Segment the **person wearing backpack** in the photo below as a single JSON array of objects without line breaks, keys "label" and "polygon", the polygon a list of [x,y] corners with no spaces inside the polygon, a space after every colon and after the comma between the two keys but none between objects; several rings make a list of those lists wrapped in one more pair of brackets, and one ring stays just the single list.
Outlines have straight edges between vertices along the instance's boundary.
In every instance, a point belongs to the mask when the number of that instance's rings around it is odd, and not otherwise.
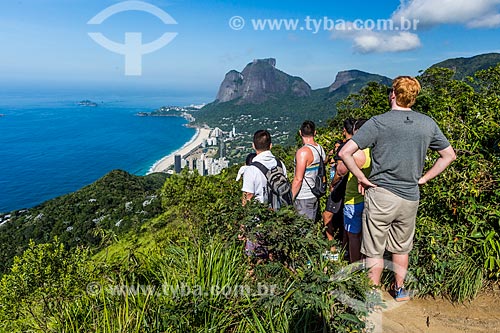
[{"label": "person wearing backpack", "polygon": [[301,126],[299,132],[302,139],[303,145],[296,153],[295,158],[295,171],[294,178],[292,182],[292,193],[294,200],[294,205],[298,213],[307,217],[315,221],[318,207],[318,197],[326,192],[326,178],[320,186],[325,186],[321,189],[316,187],[318,174],[321,169],[325,172],[324,160],[326,156],[324,149],[320,145],[315,142],[314,137],[316,133],[314,122],[307,120]]},{"label": "person wearing backpack", "polygon": [[[291,185],[286,176],[286,168],[283,162],[278,159],[272,154],[270,150],[272,146],[270,133],[266,130],[259,130],[254,134],[253,141],[253,145],[256,155],[243,173],[243,183],[242,190],[243,194],[242,201],[243,206],[252,199],[254,199],[262,203],[268,203],[271,209],[276,210],[284,206],[292,204]],[[270,257],[264,240],[253,242],[247,239],[245,245],[245,251],[248,256],[264,259]],[[240,227],[245,228],[245,226]]]},{"label": "person wearing backpack", "polygon": [[259,130],[254,134],[253,141],[253,148],[257,155],[253,158],[252,162],[245,171],[243,175],[243,184],[242,188],[243,196],[242,202],[244,206],[250,200],[255,199],[262,203],[269,203],[270,207],[275,210],[279,209],[282,205],[290,205],[292,202],[291,187],[286,177],[286,168],[283,162],[276,158],[270,150],[272,146],[270,133],[266,130]]}]

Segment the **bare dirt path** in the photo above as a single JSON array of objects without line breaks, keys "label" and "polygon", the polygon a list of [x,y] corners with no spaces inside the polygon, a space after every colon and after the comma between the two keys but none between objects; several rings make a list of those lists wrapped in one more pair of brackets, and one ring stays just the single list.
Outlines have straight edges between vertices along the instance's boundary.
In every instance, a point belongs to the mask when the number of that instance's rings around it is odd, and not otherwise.
[{"label": "bare dirt path", "polygon": [[472,302],[466,302],[462,304],[454,304],[445,299],[435,299],[431,298],[421,299],[414,299],[408,302],[398,303],[393,300],[388,293],[384,292],[383,297],[388,307],[381,312],[373,314],[369,319],[374,325],[374,333],[382,332],[387,333],[416,332],[434,333],[477,332],[500,332],[500,290],[497,288],[480,295]]}]

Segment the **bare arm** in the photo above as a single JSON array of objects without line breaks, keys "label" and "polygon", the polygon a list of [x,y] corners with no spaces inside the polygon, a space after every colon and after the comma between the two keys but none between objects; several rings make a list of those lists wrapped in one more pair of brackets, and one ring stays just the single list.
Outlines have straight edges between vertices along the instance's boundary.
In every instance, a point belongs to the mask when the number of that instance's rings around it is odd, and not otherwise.
[{"label": "bare arm", "polygon": [[242,205],[245,206],[247,202],[249,202],[254,196],[254,194],[252,193],[247,192],[243,192],[242,199]]},{"label": "bare arm", "polygon": [[421,185],[426,184],[430,180],[436,177],[442,172],[456,159],[456,155],[454,149],[450,146],[442,150],[438,151],[438,153],[440,156],[435,162],[433,166],[419,179],[418,184]]},{"label": "bare arm", "polygon": [[358,179],[358,184],[362,185],[363,189],[369,187],[375,187],[376,185],[370,182],[358,166],[355,160],[354,155],[359,149],[357,145],[353,140],[349,140],[344,146],[339,153],[339,156],[343,161],[348,170]]},{"label": "bare arm", "polygon": [[[364,152],[361,150],[357,150],[353,155],[354,160],[356,163],[357,167],[361,169],[363,165],[364,165],[366,161],[366,157]],[[349,171],[347,167],[343,162],[344,161],[339,161],[337,167],[337,172],[342,176],[346,175]]]},{"label": "bare arm", "polygon": [[337,173],[339,176],[343,176],[347,174],[349,170],[348,170],[346,166],[341,159],[337,163],[337,167],[336,169]]},{"label": "bare arm", "polygon": [[294,177],[292,183],[292,197],[295,199],[301,188],[307,165],[312,162],[312,153],[310,150],[303,147],[297,151],[296,156],[296,163]]}]

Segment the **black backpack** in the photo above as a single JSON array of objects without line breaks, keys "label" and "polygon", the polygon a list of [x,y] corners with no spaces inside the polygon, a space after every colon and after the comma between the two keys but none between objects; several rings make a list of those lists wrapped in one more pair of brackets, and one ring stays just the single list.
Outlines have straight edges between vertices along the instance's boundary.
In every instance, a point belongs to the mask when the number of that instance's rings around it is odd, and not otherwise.
[{"label": "black backpack", "polygon": [[250,164],[259,169],[265,176],[267,180],[268,200],[270,206],[273,210],[277,210],[284,206],[293,205],[292,199],[291,184],[284,173],[283,166],[280,160],[275,158],[277,163],[275,167],[269,169],[261,163],[256,161]]},{"label": "black backpack", "polygon": [[306,145],[311,147],[317,151],[320,159],[319,163],[318,170],[316,177],[315,178],[314,185],[312,188],[306,180],[306,184],[308,185],[311,190],[312,193],[318,198],[319,198],[326,194],[328,185],[327,182],[326,167],[321,153],[313,146],[308,144],[309,145]]}]

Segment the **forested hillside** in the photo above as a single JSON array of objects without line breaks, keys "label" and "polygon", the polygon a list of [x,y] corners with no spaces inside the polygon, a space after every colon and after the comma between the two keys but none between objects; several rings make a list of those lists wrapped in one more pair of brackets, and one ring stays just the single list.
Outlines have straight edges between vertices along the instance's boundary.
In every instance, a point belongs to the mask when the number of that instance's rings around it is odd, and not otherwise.
[{"label": "forested hillside", "polygon": [[0,228],[0,274],[6,271],[10,266],[15,255],[21,255],[28,245],[30,239],[37,243],[44,243],[49,242],[56,236],[68,247],[84,246],[95,247],[117,235],[124,233],[150,219],[161,212],[159,192],[167,176],[163,174],[154,174],[144,177],[134,176],[119,170],[115,170],[88,186],[76,192],[51,200],[32,208],[14,212]]}]

